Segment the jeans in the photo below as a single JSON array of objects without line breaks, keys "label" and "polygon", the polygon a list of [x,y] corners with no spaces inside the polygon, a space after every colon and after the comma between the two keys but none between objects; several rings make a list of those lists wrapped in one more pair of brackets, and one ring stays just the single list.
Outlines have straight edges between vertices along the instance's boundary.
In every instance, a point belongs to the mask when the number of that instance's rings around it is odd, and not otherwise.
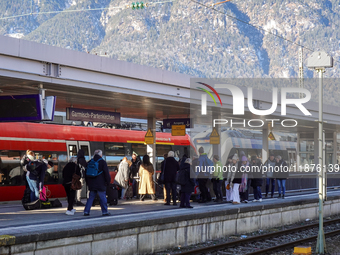
[{"label": "jeans", "polygon": [[86,204],[84,211],[85,214],[89,214],[94,200],[98,192],[100,202],[101,210],[102,210],[102,214],[107,214],[108,212],[107,204],[106,191],[90,191],[89,197]]},{"label": "jeans", "polygon": [[137,187],[136,182],[137,184],[136,179],[133,178],[132,181],[133,192],[133,196],[137,196]]},{"label": "jeans", "polygon": [[282,188],[282,194],[285,195],[285,189],[286,179],[277,179],[278,187],[278,192],[280,196],[281,194],[281,186]]},{"label": "jeans", "polygon": [[177,189],[177,184],[174,182],[170,183],[165,183],[166,192],[167,194],[166,199],[166,203],[170,204],[171,200],[170,192],[171,193],[172,191],[172,196],[173,204],[176,204],[177,192],[176,187]]},{"label": "jeans", "polygon": [[190,205],[190,199],[191,193],[187,193],[183,192],[181,194],[181,198],[180,207],[189,207]]},{"label": "jeans", "polygon": [[275,195],[274,194],[275,188],[275,179],[273,178],[266,178],[266,195],[268,195],[270,182],[272,182],[271,189],[271,196]]},{"label": "jeans", "polygon": [[262,199],[261,187],[259,186],[255,187],[257,188],[253,188],[254,194],[254,199],[257,200]]},{"label": "jeans", "polygon": [[26,176],[27,182],[30,188],[31,192],[30,196],[31,202],[36,201],[38,198],[39,200],[39,192],[37,184],[37,181],[35,180],[31,180],[27,174]]},{"label": "jeans", "polygon": [[216,196],[216,200],[223,200],[222,189],[221,191],[222,180],[219,180],[213,179],[213,189]]},{"label": "jeans", "polygon": [[67,210],[70,211],[73,209],[74,200],[76,191],[72,189],[71,188],[71,184],[65,184],[64,187],[65,191],[67,195],[68,206]]}]

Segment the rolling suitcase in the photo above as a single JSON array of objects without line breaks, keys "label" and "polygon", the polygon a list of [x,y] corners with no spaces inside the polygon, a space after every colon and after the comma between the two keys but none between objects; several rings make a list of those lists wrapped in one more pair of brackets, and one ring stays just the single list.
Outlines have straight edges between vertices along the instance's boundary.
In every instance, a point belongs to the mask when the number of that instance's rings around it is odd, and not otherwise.
[{"label": "rolling suitcase", "polygon": [[113,205],[117,205],[118,203],[118,190],[116,185],[112,184],[110,184],[107,188],[107,201],[111,206]]}]

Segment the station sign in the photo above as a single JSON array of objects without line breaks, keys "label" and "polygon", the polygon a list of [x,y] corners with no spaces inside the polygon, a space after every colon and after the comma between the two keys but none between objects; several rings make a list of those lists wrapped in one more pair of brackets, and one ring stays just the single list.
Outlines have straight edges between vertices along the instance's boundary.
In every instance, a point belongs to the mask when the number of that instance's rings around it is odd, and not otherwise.
[{"label": "station sign", "polygon": [[147,144],[154,144],[154,138],[153,133],[151,129],[152,128],[148,129],[147,134],[146,132],[144,143]]},{"label": "station sign", "polygon": [[67,108],[66,113],[66,119],[68,120],[81,121],[87,121],[105,123],[116,124],[120,124],[120,113],[118,112],[112,112],[93,110],[85,109],[71,108]]},{"label": "station sign", "polygon": [[172,136],[185,136],[186,134],[186,125],[172,125],[171,130]]},{"label": "station sign", "polygon": [[190,118],[181,118],[179,119],[164,119],[163,122],[163,128],[168,129],[169,129],[174,125],[185,125],[187,129],[192,127],[192,123]]},{"label": "station sign", "polygon": [[45,120],[49,121],[53,120],[55,107],[56,97],[54,96],[50,96],[43,99],[40,94],[34,94],[32,95],[22,95],[4,96],[0,97],[0,121],[12,122],[19,121],[40,121]]},{"label": "station sign", "polygon": [[220,136],[216,128],[213,128],[213,130],[210,136],[210,144],[220,144]]}]

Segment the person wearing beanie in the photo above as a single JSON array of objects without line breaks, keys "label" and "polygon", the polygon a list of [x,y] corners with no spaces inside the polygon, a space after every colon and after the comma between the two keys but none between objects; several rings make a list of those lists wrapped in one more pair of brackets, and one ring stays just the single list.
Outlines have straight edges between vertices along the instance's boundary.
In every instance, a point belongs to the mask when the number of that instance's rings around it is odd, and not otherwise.
[{"label": "person wearing beanie", "polygon": [[251,157],[251,160],[250,165],[252,169],[252,174],[251,185],[253,188],[254,195],[254,199],[253,202],[262,202],[262,199],[261,188],[263,180],[262,177],[262,164],[261,160],[256,157],[255,155]]},{"label": "person wearing beanie", "polygon": [[270,184],[271,184],[271,198],[275,197],[274,196],[275,188],[275,183],[276,179],[274,177],[274,169],[276,162],[274,158],[274,154],[271,153],[268,159],[264,164],[267,170],[266,173],[266,193],[265,197],[267,198]]},{"label": "person wearing beanie", "polygon": [[[232,163],[230,164],[230,168],[228,168],[228,174],[226,184],[226,188],[230,193],[230,202],[232,202],[234,204],[240,204],[239,185],[240,187],[241,179],[239,178],[235,178],[236,172],[239,173],[240,171],[240,162],[238,162],[239,157],[237,156],[239,155],[235,154],[234,155],[232,158]],[[236,171],[232,171],[232,170],[234,167]]]},{"label": "person wearing beanie", "polygon": [[246,156],[242,156],[241,161],[241,171],[243,171],[242,176],[242,178],[240,186],[240,190],[241,202],[248,203],[249,195],[249,189],[248,172],[250,171],[246,171],[249,169],[249,164],[248,159]]}]

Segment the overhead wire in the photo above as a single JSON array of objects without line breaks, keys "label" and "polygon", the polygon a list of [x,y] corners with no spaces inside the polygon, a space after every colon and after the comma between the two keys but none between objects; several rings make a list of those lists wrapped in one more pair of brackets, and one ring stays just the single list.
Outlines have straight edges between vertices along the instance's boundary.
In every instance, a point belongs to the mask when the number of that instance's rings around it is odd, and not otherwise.
[{"label": "overhead wire", "polygon": [[[109,7],[99,8],[80,9],[68,10],[55,11],[39,12],[34,12],[33,14],[33,0],[32,2],[31,9],[31,13],[28,13],[19,15],[15,15],[4,17],[0,17],[0,20],[5,20],[14,18],[30,16],[35,15],[55,14],[60,13],[65,13],[80,12],[95,11],[99,11],[113,9],[128,9],[126,5],[124,6]],[[173,2],[176,0],[169,0],[167,1],[150,2],[146,3],[146,4],[150,6],[152,5],[166,3]]]}]

